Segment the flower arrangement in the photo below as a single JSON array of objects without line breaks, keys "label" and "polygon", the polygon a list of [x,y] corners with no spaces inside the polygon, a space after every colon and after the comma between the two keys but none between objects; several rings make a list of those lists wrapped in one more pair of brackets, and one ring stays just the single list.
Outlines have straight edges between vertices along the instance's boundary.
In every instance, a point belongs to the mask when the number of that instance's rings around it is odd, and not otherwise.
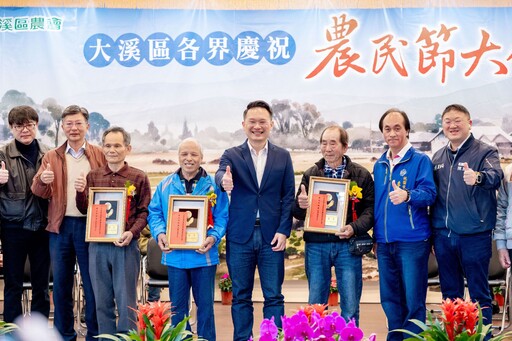
[{"label": "flower arrangement", "polygon": [[103,334],[98,336],[102,338],[117,341],[168,341],[186,341],[194,339],[192,333],[186,329],[188,317],[184,319],[175,326],[170,323],[171,314],[171,302],[150,302],[146,304],[139,304],[137,312],[137,324],[138,330],[130,330],[127,335],[119,333],[114,335]]},{"label": "flower arrangement", "polygon": [[218,285],[221,291],[226,292],[231,292],[232,290],[232,281],[228,273],[226,273],[222,275],[219,281]]},{"label": "flower arrangement", "polygon": [[209,192],[206,194],[208,198],[209,202],[212,208],[213,207],[217,204],[216,203],[217,196],[213,189],[212,187]]},{"label": "flower arrangement", "polygon": [[[400,329],[396,330],[413,336],[406,340],[436,340],[459,341],[470,341],[483,340],[487,335],[491,333],[492,323],[487,325],[483,325],[482,310],[478,304],[470,301],[458,298],[454,300],[447,299],[442,302],[441,308],[442,312],[440,316],[434,320],[431,314],[428,315],[428,325],[418,320],[411,320],[423,330],[420,334],[416,334],[407,330]],[[498,341],[510,338],[512,331],[505,334],[491,338],[492,341]]]},{"label": "flower arrangement", "polygon": [[[322,340],[357,341],[364,340],[364,333],[355,324],[353,320],[347,322],[336,311],[331,313],[328,312],[325,305],[317,304],[299,308],[301,309],[290,317],[282,316],[282,330],[279,330],[275,324],[274,319],[264,319],[260,326],[260,341],[306,340]],[[376,337],[373,333],[367,340],[372,341],[376,341]]]},{"label": "flower arrangement", "polygon": [[136,189],[135,185],[132,184],[130,180],[127,180],[125,183],[125,187],[127,191],[127,196],[129,197],[133,197],[136,193]]},{"label": "flower arrangement", "polygon": [[351,210],[352,208],[352,221],[356,221],[357,219],[357,213],[355,208],[355,204],[359,202],[363,197],[362,192],[362,188],[357,185],[357,182],[351,180],[349,190],[348,196],[349,194],[349,200],[351,201],[352,205]]},{"label": "flower arrangement", "polygon": [[132,183],[130,180],[127,180],[124,185],[125,185],[127,196],[125,223],[127,223],[129,218],[130,210],[131,206],[131,202],[136,193],[136,187]]},{"label": "flower arrangement", "polygon": [[214,224],[213,214],[212,210],[215,205],[216,205],[217,194],[214,192],[213,187],[211,187],[209,192],[206,194],[208,199],[208,220],[207,222],[208,228],[213,228]]},{"label": "flower arrangement", "polygon": [[336,278],[331,278],[330,285],[330,293],[338,293],[338,290]]}]

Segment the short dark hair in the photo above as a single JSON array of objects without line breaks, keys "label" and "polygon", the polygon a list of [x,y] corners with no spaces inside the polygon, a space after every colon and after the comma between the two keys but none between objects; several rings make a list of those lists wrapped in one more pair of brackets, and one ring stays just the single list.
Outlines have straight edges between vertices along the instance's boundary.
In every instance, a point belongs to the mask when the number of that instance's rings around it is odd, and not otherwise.
[{"label": "short dark hair", "polygon": [[38,114],[36,110],[29,106],[24,105],[20,106],[13,107],[9,112],[8,117],[8,122],[11,127],[15,124],[22,125],[31,121],[35,121],[37,124],[39,120]]},{"label": "short dark hair", "polygon": [[77,114],[79,113],[83,115],[86,121],[88,121],[89,117],[89,113],[87,109],[78,105],[71,105],[67,107],[63,111],[61,119],[62,118],[63,119],[67,116]]},{"label": "short dark hair", "polygon": [[442,119],[446,113],[453,110],[454,111],[458,111],[463,113],[467,115],[470,120],[471,116],[467,108],[460,104],[450,104],[452,105],[448,105],[444,110],[442,114]]},{"label": "short dark hair", "polygon": [[320,143],[322,143],[323,136],[326,131],[329,130],[336,130],[339,132],[340,142],[343,146],[347,147],[349,142],[349,139],[347,131],[345,129],[338,125],[330,125],[332,126],[327,126],[322,132],[320,136]]},{"label": "short dark hair", "polygon": [[379,128],[382,133],[383,131],[383,121],[388,114],[395,112],[401,114],[404,120],[404,127],[408,133],[407,136],[408,137],[410,130],[410,121],[406,113],[403,111],[399,109],[395,108],[390,108],[382,115],[379,121]]},{"label": "short dark hair", "polygon": [[245,119],[248,111],[249,110],[253,108],[261,108],[265,109],[269,112],[271,120],[273,116],[273,114],[272,109],[268,103],[262,100],[257,100],[249,103],[243,113],[243,119]]},{"label": "short dark hair", "polygon": [[108,134],[111,133],[121,133],[123,136],[123,141],[126,146],[130,145],[131,141],[131,137],[130,135],[124,128],[116,126],[112,126],[104,131],[102,137],[102,144],[104,144],[105,139]]}]

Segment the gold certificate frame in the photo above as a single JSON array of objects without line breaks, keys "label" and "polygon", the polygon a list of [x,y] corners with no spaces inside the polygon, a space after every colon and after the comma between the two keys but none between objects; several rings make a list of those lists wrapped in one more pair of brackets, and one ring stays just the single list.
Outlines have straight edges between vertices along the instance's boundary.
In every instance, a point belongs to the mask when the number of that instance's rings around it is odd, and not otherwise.
[{"label": "gold certificate frame", "polygon": [[350,180],[346,179],[339,179],[319,177],[310,177],[308,198],[309,206],[306,216],[304,231],[320,233],[329,233],[333,234],[339,231],[341,227],[345,225],[348,205],[348,196],[350,188]]},{"label": "gold certificate frame", "polygon": [[89,190],[89,197],[86,230],[86,236],[85,240],[88,242],[111,242],[118,241],[125,229],[127,193],[125,188],[91,187]]},{"label": "gold certificate frame", "polygon": [[170,195],[169,200],[167,223],[167,233],[166,233],[168,244],[170,249],[197,249],[201,247],[205,240],[206,236],[208,221],[208,196]]}]

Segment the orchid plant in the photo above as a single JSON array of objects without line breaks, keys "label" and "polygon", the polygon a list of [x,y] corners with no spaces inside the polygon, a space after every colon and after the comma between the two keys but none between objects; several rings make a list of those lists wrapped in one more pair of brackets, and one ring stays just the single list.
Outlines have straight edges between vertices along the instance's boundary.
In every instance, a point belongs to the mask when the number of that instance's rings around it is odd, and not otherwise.
[{"label": "orchid plant", "polygon": [[361,329],[357,327],[354,320],[348,322],[335,311],[331,313],[326,310],[326,305],[315,304],[302,307],[293,315],[289,317],[285,316],[282,317],[282,330],[278,329],[273,319],[264,319],[260,326],[260,341],[290,341],[294,340],[337,341],[357,341],[364,340],[375,341],[377,337],[373,333],[368,339],[364,339],[364,334]]}]

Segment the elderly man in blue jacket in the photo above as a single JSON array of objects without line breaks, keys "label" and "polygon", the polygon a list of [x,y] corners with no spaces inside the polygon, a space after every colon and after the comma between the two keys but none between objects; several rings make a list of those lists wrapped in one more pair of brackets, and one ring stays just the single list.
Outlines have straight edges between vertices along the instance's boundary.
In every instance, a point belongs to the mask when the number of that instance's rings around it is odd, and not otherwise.
[{"label": "elderly man in blue jacket", "polygon": [[481,304],[485,324],[492,324],[491,296],[488,283],[488,269],[492,251],[492,231],[496,224],[497,204],[496,191],[500,186],[503,175],[497,150],[493,147],[475,139],[470,131],[472,123],[469,111],[461,104],[451,104],[442,113],[442,131],[449,141],[447,146],[436,152],[433,157],[434,173],[438,194],[433,210],[432,222],[434,229],[434,248],[439,268],[441,290],[444,299],[464,298],[464,276],[467,280],[470,297]]},{"label": "elderly man in blue jacket", "polygon": [[[197,333],[200,338],[211,341],[216,341],[214,313],[214,287],[216,270],[219,259],[217,247],[226,230],[228,214],[228,197],[215,183],[213,177],[207,174],[201,166],[203,155],[202,148],[195,139],[184,139],[178,149],[180,169],[163,179],[159,184],[149,206],[149,214],[148,221],[152,235],[158,242],[159,246],[163,252],[162,259],[162,264],[168,266],[168,274],[170,298],[173,308],[172,324],[176,326],[188,313],[191,287],[197,307]],[[204,243],[196,250],[175,249],[170,250],[166,231],[170,195],[211,195],[213,192],[216,196],[215,202],[210,196],[213,221],[213,226],[209,226]]]}]

